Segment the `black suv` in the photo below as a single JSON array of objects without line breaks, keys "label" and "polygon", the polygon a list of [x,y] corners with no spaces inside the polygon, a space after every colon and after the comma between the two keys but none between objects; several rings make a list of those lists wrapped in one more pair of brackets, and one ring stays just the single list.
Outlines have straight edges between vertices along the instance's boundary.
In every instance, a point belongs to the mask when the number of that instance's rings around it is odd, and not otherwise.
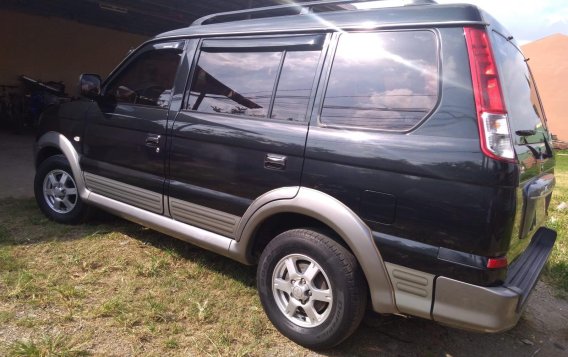
[{"label": "black suv", "polygon": [[83,75],[80,82],[83,99],[48,109],[42,116],[36,147],[35,197],[43,213],[57,222],[76,223],[92,205],[246,264],[258,264],[257,285],[264,309],[278,330],[297,343],[314,349],[339,344],[357,328],[368,305],[376,312],[417,316],[464,329],[488,332],[502,331],[514,327],[555,243],[556,233],[543,227],[554,184],[554,154],[541,103],[525,59],[511,35],[487,14],[473,5],[439,5],[432,1],[407,1],[402,6],[360,10],[358,1],[323,1],[218,14],[197,20],[192,26],[156,36],[129,55],[103,83],[97,75]]}]

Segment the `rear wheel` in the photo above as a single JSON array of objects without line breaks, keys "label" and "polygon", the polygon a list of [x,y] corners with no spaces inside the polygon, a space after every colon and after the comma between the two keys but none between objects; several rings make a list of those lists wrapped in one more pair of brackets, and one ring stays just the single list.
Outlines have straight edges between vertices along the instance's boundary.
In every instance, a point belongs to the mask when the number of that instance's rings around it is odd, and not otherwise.
[{"label": "rear wheel", "polygon": [[78,223],[86,216],[88,208],[80,198],[77,185],[72,173],[69,163],[63,155],[57,155],[48,158],[42,162],[36,172],[34,183],[34,191],[36,200],[42,212],[49,218],[60,223]]},{"label": "rear wheel", "polygon": [[305,229],[296,229],[282,233],[269,243],[261,255],[257,276],[257,283],[262,304],[271,321],[280,332],[295,342],[309,348],[319,349],[333,347],[341,342],[353,333],[360,323],[365,311],[367,295],[365,280],[355,257],[344,247],[329,237],[321,233]]}]

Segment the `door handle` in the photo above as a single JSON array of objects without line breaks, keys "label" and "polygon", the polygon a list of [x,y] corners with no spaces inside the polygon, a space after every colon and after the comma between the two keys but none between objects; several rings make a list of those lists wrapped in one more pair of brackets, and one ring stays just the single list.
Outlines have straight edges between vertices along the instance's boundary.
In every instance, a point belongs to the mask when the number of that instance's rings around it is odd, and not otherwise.
[{"label": "door handle", "polygon": [[158,154],[160,150],[159,147],[160,143],[161,135],[158,135],[150,134],[146,137],[145,144],[146,146],[151,148],[155,149]]},{"label": "door handle", "polygon": [[153,147],[158,147],[159,145],[161,136],[159,135],[151,135],[151,134],[147,136],[146,141],[146,146]]},{"label": "door handle", "polygon": [[283,170],[287,167],[286,166],[287,157],[282,155],[272,154],[266,154],[264,162],[264,168],[268,169],[277,170]]}]

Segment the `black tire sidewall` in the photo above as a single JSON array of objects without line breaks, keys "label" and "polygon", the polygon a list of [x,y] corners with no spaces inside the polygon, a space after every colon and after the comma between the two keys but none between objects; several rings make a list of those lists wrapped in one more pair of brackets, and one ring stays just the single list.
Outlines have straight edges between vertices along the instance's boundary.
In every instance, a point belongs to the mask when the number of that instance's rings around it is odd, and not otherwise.
[{"label": "black tire sidewall", "polygon": [[77,201],[74,208],[70,211],[66,213],[59,213],[53,210],[47,203],[43,194],[43,185],[46,175],[53,170],[60,170],[64,171],[71,176],[77,186],[77,182],[73,174],[70,166],[66,158],[62,155],[56,155],[48,158],[40,164],[36,172],[34,180],[34,192],[36,201],[41,211],[50,219],[56,222],[70,224],[78,223],[85,217],[86,207],[78,194],[77,197]]},{"label": "black tire sidewall", "polygon": [[[320,349],[332,347],[340,343],[351,334],[353,324],[359,324],[360,306],[353,306],[363,301],[354,302],[348,301],[352,294],[353,290],[361,289],[356,282],[347,278],[341,256],[350,253],[336,242],[322,234],[304,230],[293,230],[284,233],[275,238],[264,251],[259,263],[257,279],[258,291],[264,308],[268,316],[276,328],[287,337],[299,344],[309,348]],[[327,320],[318,326],[309,328],[298,326],[286,318],[277,306],[272,290],[272,275],[276,265],[282,258],[291,254],[303,254],[315,260],[322,268],[329,279],[333,295],[333,303],[331,313]],[[312,236],[306,235],[298,237],[306,232],[316,233]],[[344,257],[356,262],[353,257]],[[329,246],[330,242],[336,250]]]}]

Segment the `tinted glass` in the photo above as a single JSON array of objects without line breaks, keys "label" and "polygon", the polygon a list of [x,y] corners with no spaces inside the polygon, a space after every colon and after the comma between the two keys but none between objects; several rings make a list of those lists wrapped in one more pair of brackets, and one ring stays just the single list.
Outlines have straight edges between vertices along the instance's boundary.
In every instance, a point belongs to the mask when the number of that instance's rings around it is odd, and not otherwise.
[{"label": "tinted glass", "polygon": [[292,121],[305,121],[310,95],[316,72],[320,55],[320,51],[303,51],[301,52],[287,52],[284,62],[277,90],[271,118]]},{"label": "tinted glass", "polygon": [[150,50],[140,55],[121,72],[107,87],[106,94],[114,96],[118,102],[154,106],[165,108],[169,107],[171,92],[182,52],[180,49],[163,49],[159,50]]},{"label": "tinted glass", "polygon": [[211,52],[202,52],[199,58],[198,63],[191,87],[189,101],[189,108],[203,112],[222,113],[260,117],[267,117],[278,70],[281,62],[282,52],[237,52],[233,53]]},{"label": "tinted glass", "polygon": [[437,102],[438,90],[437,40],[434,33],[427,31],[408,31],[404,32],[361,33],[342,34],[339,41],[321,114],[321,122],[325,124],[400,131],[411,129],[430,113]]},{"label": "tinted glass", "polygon": [[[517,144],[543,142],[546,131],[544,124],[544,118],[535,85],[523,55],[518,49],[503,37],[498,34],[494,33],[493,38],[495,56],[498,62],[506,104],[510,122],[511,128]],[[525,137],[514,134],[518,130],[532,130],[536,131],[536,135]]]}]

